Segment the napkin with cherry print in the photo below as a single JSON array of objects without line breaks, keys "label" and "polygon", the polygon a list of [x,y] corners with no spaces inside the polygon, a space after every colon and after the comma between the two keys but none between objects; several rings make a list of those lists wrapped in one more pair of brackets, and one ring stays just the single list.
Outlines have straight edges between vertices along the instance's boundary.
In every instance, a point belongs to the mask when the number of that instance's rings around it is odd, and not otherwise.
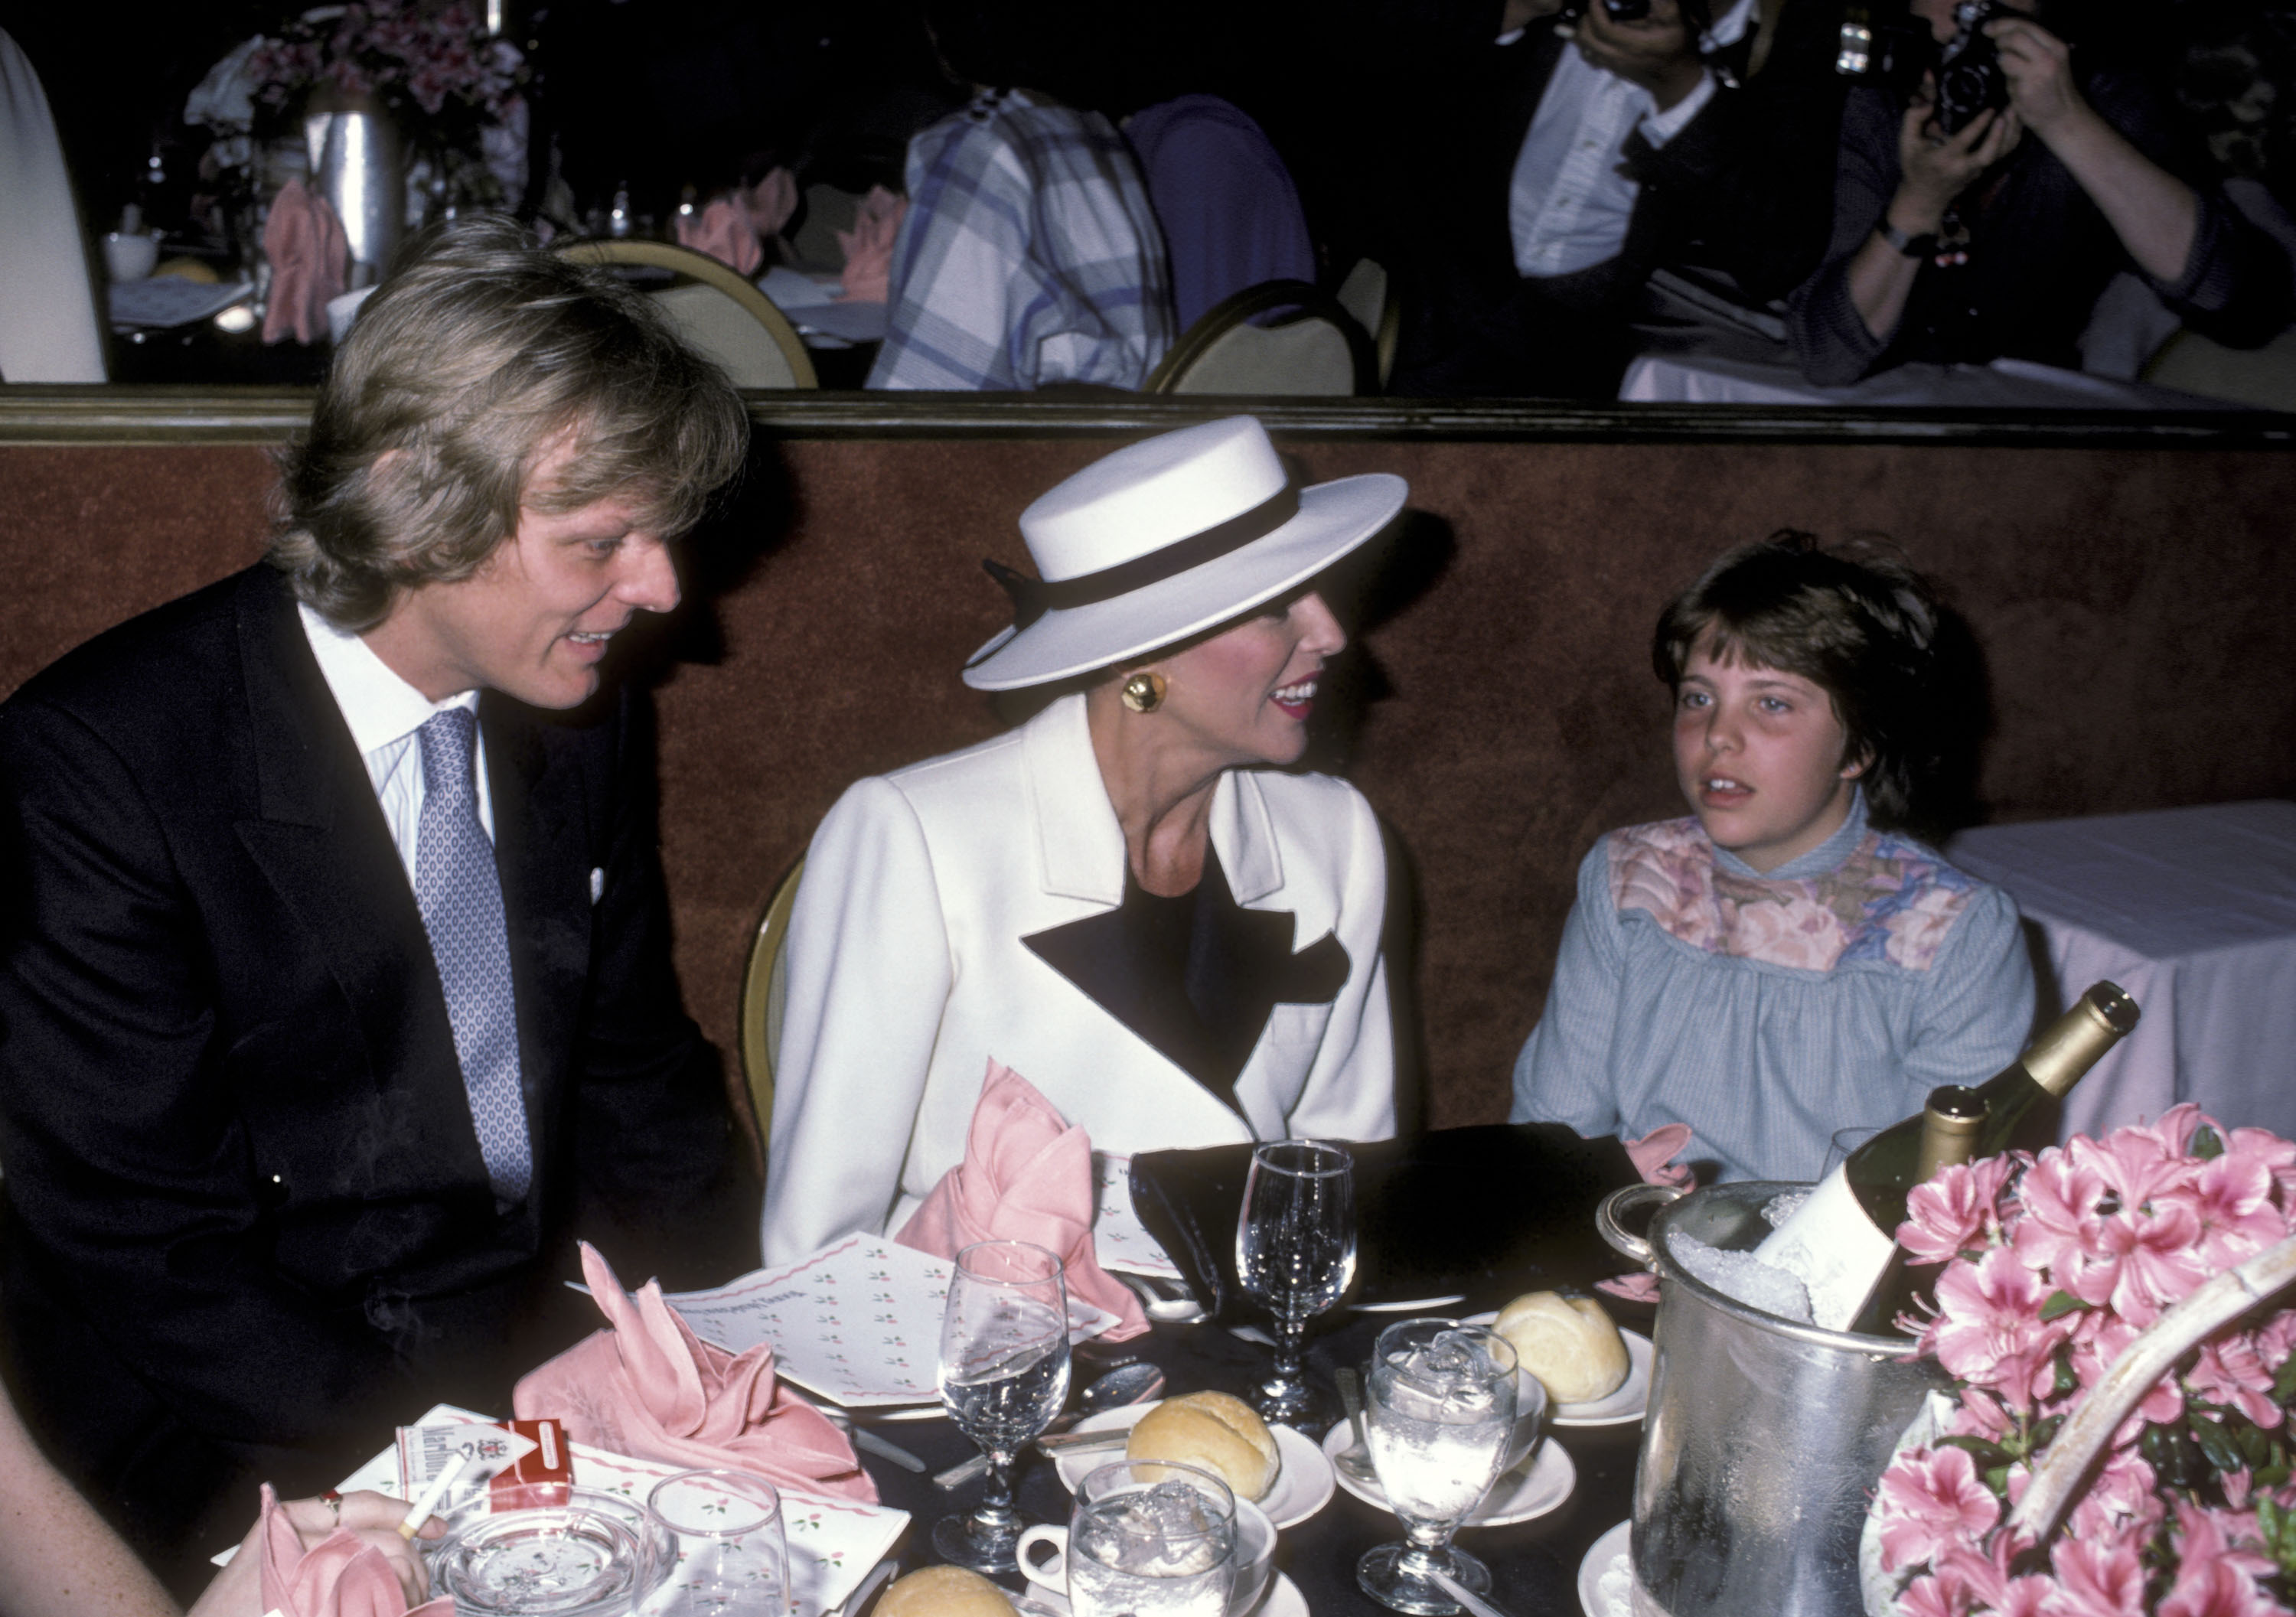
[{"label": "napkin with cherry print", "polygon": [[727,1467],[756,1473],[778,1484],[874,1503],[877,1491],[846,1437],[808,1401],[777,1383],[771,1344],[760,1343],[737,1354],[701,1340],[665,1301],[657,1280],[633,1295],[625,1291],[603,1256],[584,1242],[579,1252],[586,1279],[610,1326],[525,1375],[513,1390],[513,1410],[520,1418],[557,1417],[573,1441],[636,1457],[696,1468]]},{"label": "napkin with cherry print", "polygon": [[411,1610],[396,1572],[383,1553],[348,1528],[339,1526],[324,1541],[308,1549],[269,1483],[261,1487],[260,1548],[260,1597],[266,1613],[283,1617],[454,1617],[456,1605],[451,1596],[439,1596]]},{"label": "napkin with cherry print", "polygon": [[1071,1126],[1025,1078],[992,1060],[970,1126],[965,1159],[944,1176],[893,1240],[938,1257],[952,1259],[967,1244],[994,1239],[1025,1240],[1061,1257],[1068,1294],[1118,1316],[1120,1322],[1103,1334],[1105,1341],[1120,1342],[1145,1333],[1148,1324],[1137,1295],[1100,1267],[1092,1236],[1096,1202],[1089,1137],[1082,1127]]}]

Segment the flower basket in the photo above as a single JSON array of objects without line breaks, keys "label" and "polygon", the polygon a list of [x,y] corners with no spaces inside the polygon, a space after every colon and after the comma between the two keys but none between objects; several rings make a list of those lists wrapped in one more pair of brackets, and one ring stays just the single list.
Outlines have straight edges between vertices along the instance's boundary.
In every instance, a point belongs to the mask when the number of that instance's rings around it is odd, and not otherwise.
[{"label": "flower basket", "polygon": [[2259,1129],[2224,1129],[2188,1104],[2152,1125],[1947,1170],[1913,1194],[1898,1239],[1915,1260],[1937,1263],[1934,1312],[1920,1322],[1920,1349],[1953,1376],[1954,1395],[1932,1397],[1883,1473],[1866,1524],[1861,1569],[1871,1617],[2255,1617],[2290,1611],[2296,1583],[2296,1492],[2288,1411],[2296,1402],[2296,1311],[2276,1303],[2296,1282],[2296,1145]]}]

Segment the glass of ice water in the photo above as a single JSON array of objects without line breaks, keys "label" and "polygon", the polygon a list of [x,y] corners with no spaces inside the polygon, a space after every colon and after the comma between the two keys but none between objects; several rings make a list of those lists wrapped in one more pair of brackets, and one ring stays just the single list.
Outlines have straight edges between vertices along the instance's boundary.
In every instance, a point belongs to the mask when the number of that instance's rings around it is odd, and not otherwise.
[{"label": "glass of ice water", "polygon": [[982,1502],[970,1514],[953,1514],[937,1523],[931,1539],[944,1560],[983,1572],[1013,1572],[1021,1518],[1013,1505],[1009,1467],[1019,1451],[1045,1430],[1066,1399],[1071,1371],[1062,1261],[1046,1249],[1017,1241],[992,1241],[969,1245],[958,1252],[943,1320],[939,1381],[944,1404],[956,1425],[982,1449],[989,1464]]},{"label": "glass of ice water", "polygon": [[1439,1617],[1462,1609],[1432,1579],[1439,1571],[1476,1593],[1488,1592],[1491,1574],[1480,1561],[1449,1544],[1458,1526],[1480,1504],[1498,1473],[1509,1444],[1516,1411],[1516,1354],[1505,1340],[1485,1328],[1422,1317],[1392,1324],[1378,1336],[1370,1369],[1366,1423],[1371,1461],[1390,1506],[1403,1522],[1406,1540],[1374,1548],[1357,1564],[1358,1585],[1374,1598],[1394,1611]]},{"label": "glass of ice water", "polygon": [[1236,1576],[1236,1528],[1234,1494],[1220,1480],[1193,1465],[1125,1462],[1095,1469],[1078,1489],[1066,1550],[1068,1591],[1075,1617],[1224,1617]]},{"label": "glass of ice water", "polygon": [[1352,1157],[1342,1145],[1310,1140],[1286,1140],[1262,1145],[1255,1150],[1244,1192],[1237,1234],[1237,1271],[1243,1289],[1269,1307],[1277,1331],[1274,1372],[1250,1401],[1268,1420],[1299,1425],[1314,1412],[1314,1400],[1302,1373],[1302,1339],[1307,1319],[1336,1305],[1353,1279],[1357,1250]]}]

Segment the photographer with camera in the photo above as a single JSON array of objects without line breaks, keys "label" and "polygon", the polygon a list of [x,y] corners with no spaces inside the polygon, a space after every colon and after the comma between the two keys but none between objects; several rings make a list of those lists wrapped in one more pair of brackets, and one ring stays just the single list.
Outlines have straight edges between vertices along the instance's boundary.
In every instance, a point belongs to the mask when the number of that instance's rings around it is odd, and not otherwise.
[{"label": "photographer with camera", "polygon": [[1983,364],[2001,356],[2078,369],[2078,341],[2102,290],[2119,270],[2136,268],[2190,327],[2231,347],[2259,347],[2289,324],[2292,279],[2286,257],[2217,192],[2178,176],[2183,157],[2169,115],[2135,74],[2077,68],[2073,48],[2016,0],[1912,0],[1912,11],[1941,47],[1936,67],[1901,103],[1874,86],[1854,89],[1845,111],[1838,156],[1833,244],[1819,270],[1790,300],[1789,331],[1805,374],[1817,383],[1839,386],[1910,361]]},{"label": "photographer with camera", "polygon": [[1785,295],[1823,252],[1826,228],[1822,171],[1789,182],[1790,164],[1775,135],[1768,86],[1738,86],[1758,7],[1749,0],[1578,0],[1559,9],[1551,0],[1509,0],[1496,46],[1459,79],[1436,146],[1414,160],[1414,229],[1399,233],[1404,331],[1391,388],[1396,393],[1612,398],[1634,347],[1631,322],[1652,271],[1686,258],[1723,270],[1756,300]]}]

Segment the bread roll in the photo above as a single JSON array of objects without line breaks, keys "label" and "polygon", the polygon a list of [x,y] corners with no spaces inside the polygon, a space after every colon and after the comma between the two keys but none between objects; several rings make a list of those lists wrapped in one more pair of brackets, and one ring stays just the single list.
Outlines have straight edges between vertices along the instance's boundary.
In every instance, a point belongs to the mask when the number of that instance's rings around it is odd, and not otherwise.
[{"label": "bread roll", "polygon": [[893,1583],[875,1605],[876,1617],[1013,1617],[1015,1608],[1000,1587],[977,1572],[949,1565],[937,1565],[914,1572]]},{"label": "bread roll", "polygon": [[1256,1501],[1264,1497],[1279,1473],[1279,1453],[1275,1441],[1260,1416],[1243,1401],[1226,1393],[1204,1391],[1163,1400],[1133,1428],[1126,1453],[1131,1460],[1169,1460],[1199,1466],[1225,1481],[1239,1498]]},{"label": "bread roll", "polygon": [[1596,1301],[1583,1296],[1567,1299],[1549,1290],[1518,1297],[1501,1311],[1493,1329],[1515,1349],[1521,1367],[1542,1382],[1553,1404],[1578,1404],[1605,1397],[1625,1383],[1630,1368],[1628,1352],[1617,1328]]}]

